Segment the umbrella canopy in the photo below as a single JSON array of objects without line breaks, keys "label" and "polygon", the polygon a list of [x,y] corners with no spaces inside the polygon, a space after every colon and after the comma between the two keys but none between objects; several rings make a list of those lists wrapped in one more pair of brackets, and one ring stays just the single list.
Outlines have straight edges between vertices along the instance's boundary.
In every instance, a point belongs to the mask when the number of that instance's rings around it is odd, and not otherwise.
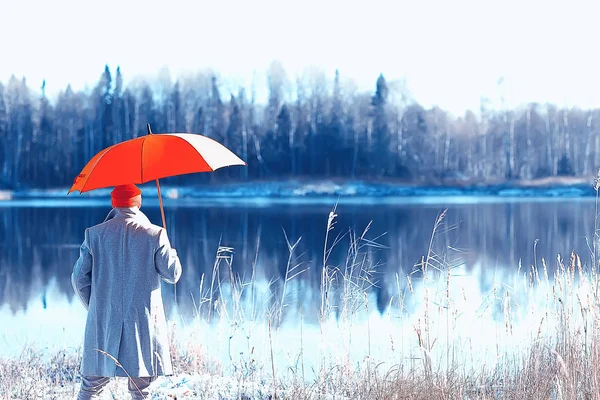
[{"label": "umbrella canopy", "polygon": [[97,153],[87,164],[76,178],[69,192],[77,191],[81,193],[100,188],[110,187],[125,184],[140,184],[167,177],[198,172],[210,172],[226,166],[241,165],[247,164],[227,148],[212,139],[198,134],[173,133],[171,134],[151,134],[116,144]]},{"label": "umbrella canopy", "polygon": [[122,142],[102,150],[91,159],[76,178],[68,193],[77,191],[81,193],[96,189],[126,184],[141,184],[155,180],[157,185],[163,223],[166,227],[158,179],[173,176],[198,172],[210,172],[223,167],[247,164],[227,148],[214,140],[198,134],[178,133],[152,134],[148,124],[148,135]]}]

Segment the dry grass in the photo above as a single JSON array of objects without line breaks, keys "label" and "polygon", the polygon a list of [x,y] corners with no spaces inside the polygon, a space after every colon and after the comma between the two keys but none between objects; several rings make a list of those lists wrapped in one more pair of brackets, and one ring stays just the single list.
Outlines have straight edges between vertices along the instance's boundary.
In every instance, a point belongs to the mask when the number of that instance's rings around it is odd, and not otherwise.
[{"label": "dry grass", "polygon": [[75,388],[72,384],[76,378],[79,366],[77,356],[66,352],[53,353],[50,357],[43,351],[35,351],[30,348],[23,351],[17,359],[0,359],[0,396],[4,399],[64,399],[68,396],[74,397]]},{"label": "dry grass", "polygon": [[[433,223],[433,230],[427,253],[408,275],[380,275],[371,255],[383,247],[379,242],[380,237],[370,237],[370,224],[361,232],[336,230],[336,208],[328,216],[318,292],[317,324],[305,324],[306,305],[294,296],[305,288],[296,277],[306,271],[294,255],[301,238],[290,240],[284,232],[290,254],[284,281],[264,283],[258,276],[256,261],[247,282],[233,271],[233,249],[219,246],[211,276],[201,281],[198,300],[194,298],[195,316],[192,321],[176,320],[170,326],[175,375],[210,376],[217,382],[225,377],[236,382],[235,389],[226,396],[219,385],[197,384],[190,392],[195,398],[394,399],[600,399],[600,287],[596,267],[584,264],[578,254],[571,254],[567,262],[559,256],[551,271],[545,259],[504,276],[496,271],[475,271],[471,281],[461,271],[460,257],[454,257],[435,240],[454,227],[445,225],[445,210]],[[73,398],[78,362],[78,355],[55,354],[50,359],[28,349],[17,360],[0,360],[0,397],[8,399]],[[375,310],[371,289],[383,285],[394,294],[383,316]],[[344,265],[331,264],[330,256],[334,246],[347,246],[347,257]],[[491,280],[490,289],[474,290],[483,278]]]}]

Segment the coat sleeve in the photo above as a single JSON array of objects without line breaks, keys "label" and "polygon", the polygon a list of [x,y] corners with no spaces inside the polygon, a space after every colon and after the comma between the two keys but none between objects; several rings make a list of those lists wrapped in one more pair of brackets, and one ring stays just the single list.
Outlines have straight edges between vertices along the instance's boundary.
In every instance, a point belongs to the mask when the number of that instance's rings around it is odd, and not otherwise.
[{"label": "coat sleeve", "polygon": [[86,228],[84,240],[80,248],[80,255],[74,266],[71,278],[71,282],[74,290],[82,302],[86,309],[88,309],[91,295],[92,272],[93,258],[90,250],[88,238],[89,234]]},{"label": "coat sleeve", "polygon": [[161,228],[159,236],[159,243],[154,255],[155,267],[157,272],[165,282],[173,284],[177,283],[182,273],[182,268],[176,250],[171,248],[169,240],[167,236],[166,230],[162,229]]}]

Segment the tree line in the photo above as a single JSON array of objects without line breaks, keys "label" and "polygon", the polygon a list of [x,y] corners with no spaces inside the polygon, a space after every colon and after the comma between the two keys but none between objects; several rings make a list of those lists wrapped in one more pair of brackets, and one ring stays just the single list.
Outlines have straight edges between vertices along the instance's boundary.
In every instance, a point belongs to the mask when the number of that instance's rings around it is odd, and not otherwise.
[{"label": "tree line", "polygon": [[215,176],[220,180],[272,180],[298,178],[386,179],[427,184],[486,183],[557,176],[589,176],[600,164],[600,110],[560,107],[550,104],[529,104],[513,109],[496,109],[483,99],[480,109],[456,117],[437,107],[427,109],[414,101],[403,87],[388,83],[382,74],[374,81],[373,92],[360,92],[336,71],[330,82],[319,70],[292,84],[280,64],[273,63],[266,76],[268,98],[266,102],[257,102],[254,87],[248,92],[244,87],[227,93],[219,79],[213,73],[202,73],[176,81],[139,82],[126,86],[119,67],[113,73],[107,65],[92,90],[75,92],[69,85],[54,99],[47,98],[45,81],[40,89],[31,89],[24,78],[11,77],[6,84],[0,83],[0,188],[45,188],[70,186],[74,178],[95,153],[112,144],[146,134],[146,123],[150,123],[154,132],[188,132],[204,134],[222,143],[247,162],[248,166],[224,169],[215,174],[199,174],[172,180],[178,184],[207,182]]}]

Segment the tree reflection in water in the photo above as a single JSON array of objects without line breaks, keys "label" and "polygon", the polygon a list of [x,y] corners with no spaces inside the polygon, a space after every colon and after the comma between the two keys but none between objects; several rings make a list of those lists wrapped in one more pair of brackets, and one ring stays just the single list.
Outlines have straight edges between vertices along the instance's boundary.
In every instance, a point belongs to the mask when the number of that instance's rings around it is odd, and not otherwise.
[{"label": "tree reflection in water", "polygon": [[[396,289],[396,274],[404,280],[427,253],[435,219],[444,208],[448,208],[447,216],[433,243],[435,251],[446,261],[468,272],[477,263],[492,271],[502,268],[517,269],[519,262],[525,267],[534,263],[534,241],[539,239],[535,252],[538,264],[543,256],[554,269],[557,254],[568,255],[572,249],[580,253],[584,262],[591,259],[585,237],[592,238],[594,211],[593,203],[586,200],[573,200],[504,202],[444,205],[441,199],[438,204],[369,203],[342,204],[337,207],[338,220],[329,238],[330,245],[339,239],[329,258],[328,265],[344,269],[348,252],[351,229],[360,235],[372,220],[366,239],[375,241],[377,246],[365,242],[361,255],[366,263],[374,268],[372,293],[376,297],[378,310],[383,313]],[[309,269],[298,276],[286,290],[295,302],[294,307],[302,303],[306,322],[316,321],[321,300],[320,288],[324,241],[328,215],[335,201],[330,204],[300,204],[290,203],[267,206],[250,203],[233,207],[215,204],[170,205],[166,211],[169,236],[182,261],[184,272],[176,291],[165,285],[165,301],[169,309],[176,298],[180,313],[191,318],[194,304],[200,299],[200,282],[204,273],[204,289],[209,289],[215,258],[219,245],[233,248],[232,271],[243,282],[250,282],[254,265],[256,276],[263,283],[272,282],[270,302],[276,303],[280,298],[289,255],[286,234],[291,244],[300,239],[290,263]],[[107,206],[73,207],[66,205],[50,207],[0,207],[0,307],[8,305],[13,312],[26,311],[30,302],[49,301],[43,293],[53,279],[59,292],[74,302],[70,278],[85,228],[101,222],[109,210]],[[150,204],[142,209],[156,223],[160,223],[159,209]],[[223,270],[220,278],[229,279]],[[482,279],[482,290],[488,284]]]}]

